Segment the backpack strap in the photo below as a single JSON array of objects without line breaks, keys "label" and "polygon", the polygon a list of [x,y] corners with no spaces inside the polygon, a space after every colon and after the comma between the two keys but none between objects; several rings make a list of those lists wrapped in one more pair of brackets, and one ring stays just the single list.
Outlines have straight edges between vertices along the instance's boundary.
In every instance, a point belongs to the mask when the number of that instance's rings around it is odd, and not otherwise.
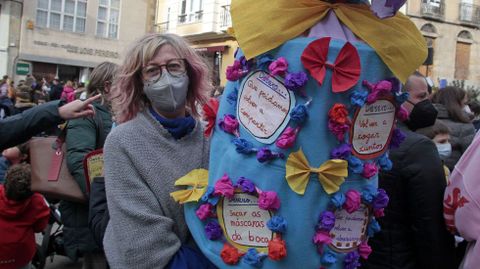
[{"label": "backpack strap", "polygon": [[103,120],[98,111],[94,111],[96,112],[95,115],[94,120],[96,127],[96,149],[98,149],[103,148],[106,138],[104,127]]}]

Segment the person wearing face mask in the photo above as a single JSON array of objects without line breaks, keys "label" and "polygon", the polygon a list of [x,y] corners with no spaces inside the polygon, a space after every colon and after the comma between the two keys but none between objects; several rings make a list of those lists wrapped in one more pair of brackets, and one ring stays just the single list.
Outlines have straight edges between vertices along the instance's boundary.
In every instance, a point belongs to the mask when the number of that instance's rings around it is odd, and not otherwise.
[{"label": "person wearing face mask", "polygon": [[382,171],[379,175],[379,188],[385,189],[390,198],[389,203],[384,212],[385,216],[377,221],[383,229],[372,238],[368,239],[373,251],[368,260],[362,263],[362,268],[375,269],[393,268],[410,269],[422,268],[443,269],[455,268],[455,251],[454,238],[445,227],[443,217],[443,195],[446,185],[444,170],[435,144],[424,136],[413,131],[433,125],[435,121],[437,112],[428,99],[428,90],[425,78],[418,72],[409,77],[403,90],[409,93],[409,99],[402,105],[409,113],[409,119],[404,123],[399,121],[396,126],[403,131],[406,137],[404,141],[399,148],[390,150],[389,157],[394,165],[391,171]]},{"label": "person wearing face mask", "polygon": [[451,131],[450,137],[451,135],[452,152],[451,156],[445,160],[445,163],[450,170],[453,170],[453,168],[472,141],[475,135],[475,129],[468,114],[466,113],[464,108],[467,107],[468,99],[465,90],[455,87],[449,86],[437,92],[434,98],[435,107],[438,111],[438,119],[448,126]]},{"label": "person wearing face mask", "polygon": [[116,121],[119,125],[112,130],[107,139],[104,147],[105,181],[106,195],[110,217],[103,241],[104,249],[111,268],[215,268],[196,247],[186,224],[182,207],[169,196],[171,192],[178,190],[174,185],[175,181],[192,170],[201,168],[208,169],[209,151],[209,143],[203,134],[203,128],[199,120],[198,106],[206,102],[206,95],[214,88],[210,85],[209,72],[206,64],[186,42],[183,38],[173,34],[147,34],[134,42],[126,54],[125,59],[112,90],[112,101]]}]

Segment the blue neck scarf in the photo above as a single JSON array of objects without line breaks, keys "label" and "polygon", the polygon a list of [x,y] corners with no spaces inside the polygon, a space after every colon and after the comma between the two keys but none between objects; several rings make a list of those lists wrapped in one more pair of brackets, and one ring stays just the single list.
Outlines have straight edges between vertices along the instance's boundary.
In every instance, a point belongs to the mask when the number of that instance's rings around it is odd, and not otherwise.
[{"label": "blue neck scarf", "polygon": [[191,132],[194,128],[196,123],[194,119],[190,116],[180,118],[172,119],[167,119],[158,114],[152,107],[149,107],[149,110],[153,117],[177,140],[183,137]]}]

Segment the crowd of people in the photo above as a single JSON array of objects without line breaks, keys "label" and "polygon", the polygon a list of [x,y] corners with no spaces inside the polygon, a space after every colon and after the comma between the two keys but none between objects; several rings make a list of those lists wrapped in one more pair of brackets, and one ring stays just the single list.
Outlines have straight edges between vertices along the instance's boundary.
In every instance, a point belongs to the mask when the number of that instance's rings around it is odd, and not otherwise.
[{"label": "crowd of people", "polygon": [[[13,231],[9,237],[0,237],[0,268],[29,268],[33,253],[33,234],[45,228],[48,210],[40,195],[28,191],[31,173],[28,164],[28,139],[32,136],[49,130],[66,120],[67,166],[83,192],[87,192],[83,160],[88,153],[96,149],[104,148],[104,177],[96,177],[92,183],[89,204],[64,200],[60,202],[66,254],[74,261],[82,256],[86,268],[215,268],[197,248],[186,225],[182,207],[169,196],[175,189],[173,182],[195,168],[208,168],[210,142],[204,137],[199,108],[213,88],[206,63],[181,37],[171,34],[148,34],[132,44],[121,67],[109,62],[100,63],[92,72],[85,90],[68,80],[64,86],[55,78],[50,85],[45,79],[38,83],[31,75],[15,87],[7,75],[0,84],[0,101],[5,118],[0,121],[1,150],[0,173],[0,227]],[[387,191],[391,201],[380,221],[383,230],[370,240],[374,252],[362,268],[475,268],[479,263],[476,241],[480,234],[476,223],[455,215],[465,209],[457,203],[447,212],[449,188],[460,185],[470,194],[469,214],[480,215],[480,209],[475,207],[480,201],[476,184],[474,156],[480,154],[479,137],[474,138],[479,126],[480,105],[477,100],[470,100],[465,90],[451,86],[434,91],[419,72],[410,76],[402,89],[410,95],[404,106],[410,117],[398,125],[406,134],[406,140],[399,148],[390,150],[393,169],[379,175],[379,186]],[[15,236],[22,236],[23,244],[17,244]],[[463,184],[468,174],[470,184]],[[19,251],[24,246],[28,251]]]}]

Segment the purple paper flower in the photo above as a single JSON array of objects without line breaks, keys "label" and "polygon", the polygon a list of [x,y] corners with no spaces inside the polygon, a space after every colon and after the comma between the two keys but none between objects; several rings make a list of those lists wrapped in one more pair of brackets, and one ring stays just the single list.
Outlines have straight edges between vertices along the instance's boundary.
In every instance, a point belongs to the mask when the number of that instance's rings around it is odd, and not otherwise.
[{"label": "purple paper flower", "polygon": [[350,128],[349,124],[339,124],[332,120],[329,120],[328,123],[328,129],[334,134],[337,139],[337,140],[342,141],[344,140],[344,134],[348,132]]},{"label": "purple paper flower", "polygon": [[354,269],[360,266],[361,265],[359,262],[360,256],[358,252],[356,251],[351,251],[353,252],[349,252],[345,257],[344,262],[344,269]]},{"label": "purple paper flower", "polygon": [[316,228],[317,231],[321,230],[329,232],[335,225],[335,215],[333,212],[329,211],[325,211],[320,214]]},{"label": "purple paper flower", "polygon": [[331,158],[334,159],[342,159],[347,160],[348,158],[351,154],[351,145],[346,143],[345,143],[343,144],[342,144],[336,148],[334,148],[331,152]]},{"label": "purple paper flower", "polygon": [[235,81],[239,79],[245,75],[246,73],[243,69],[239,60],[235,60],[232,66],[228,66],[226,70],[226,76],[227,80],[231,81]]},{"label": "purple paper flower", "polygon": [[213,217],[214,215],[212,209],[213,211],[213,207],[210,203],[207,203],[200,205],[198,209],[196,210],[196,214],[199,219],[203,221],[210,217]]},{"label": "purple paper flower", "polygon": [[230,114],[225,114],[223,119],[220,120],[218,124],[221,129],[226,132],[234,135],[238,137],[239,135],[238,131],[239,125],[238,121],[235,116],[234,116]]},{"label": "purple paper flower", "polygon": [[209,240],[215,240],[220,239],[223,235],[222,229],[218,223],[219,222],[213,221],[209,221],[205,226],[205,231],[206,235]]},{"label": "purple paper flower", "polygon": [[214,191],[214,195],[218,195],[216,196],[222,195],[228,198],[232,198],[234,195],[234,188],[232,182],[226,173],[225,175],[215,183]]},{"label": "purple paper flower", "polygon": [[295,128],[287,127],[283,133],[281,135],[275,142],[276,146],[282,149],[287,149],[291,147],[295,144],[296,139],[299,128]]},{"label": "purple paper flower", "polygon": [[354,212],[360,208],[361,200],[361,194],[356,190],[352,190],[354,189],[347,191],[345,194],[346,200],[344,204],[343,203],[343,208],[350,214]]},{"label": "purple paper flower", "polygon": [[241,188],[241,190],[245,193],[255,193],[256,191],[255,186],[252,181],[244,177],[240,177],[236,185],[234,186],[237,188]]},{"label": "purple paper flower", "polygon": [[265,147],[264,147],[259,150],[258,151],[256,156],[258,161],[261,163],[267,162],[273,160],[277,158],[282,158],[283,160],[284,156],[283,153],[278,153],[272,152],[269,148]]},{"label": "purple paper flower", "polygon": [[389,198],[385,190],[383,189],[378,189],[377,195],[374,199],[372,205],[374,209],[377,209],[386,208],[388,204],[389,200]]},{"label": "purple paper flower", "polygon": [[308,117],[308,113],[307,106],[303,104],[299,105],[296,105],[292,111],[290,113],[290,117],[292,121],[299,125],[303,124]]},{"label": "purple paper flower", "polygon": [[286,88],[292,91],[296,91],[300,89],[305,86],[308,80],[307,74],[304,72],[300,72],[296,73],[288,73],[285,77],[284,83]]},{"label": "purple paper flower", "polygon": [[404,133],[399,129],[395,129],[393,132],[389,147],[390,149],[394,149],[399,147],[401,143],[405,140],[406,137]]},{"label": "purple paper flower", "polygon": [[283,76],[287,70],[288,68],[288,64],[287,60],[283,57],[281,57],[269,64],[269,69],[272,76],[278,75]]},{"label": "purple paper flower", "polygon": [[280,206],[280,201],[278,197],[276,192],[272,191],[265,191],[260,193],[258,201],[258,205],[260,209],[267,210],[278,210]]},{"label": "purple paper flower", "polygon": [[365,80],[364,79],[363,84],[363,85],[367,87],[371,91],[367,98],[367,104],[371,104],[377,101],[378,98],[386,94],[387,94],[391,93],[392,89],[392,84],[390,81],[386,80],[382,80],[375,84],[372,84]]},{"label": "purple paper flower", "polygon": [[376,164],[372,162],[373,163],[365,163],[364,166],[362,174],[363,177],[367,179],[370,179],[375,176],[378,172],[378,168]]},{"label": "purple paper flower", "polygon": [[273,216],[267,223],[267,227],[272,231],[276,233],[280,233],[282,234],[286,232],[287,224],[287,222],[283,217],[279,216]]}]

